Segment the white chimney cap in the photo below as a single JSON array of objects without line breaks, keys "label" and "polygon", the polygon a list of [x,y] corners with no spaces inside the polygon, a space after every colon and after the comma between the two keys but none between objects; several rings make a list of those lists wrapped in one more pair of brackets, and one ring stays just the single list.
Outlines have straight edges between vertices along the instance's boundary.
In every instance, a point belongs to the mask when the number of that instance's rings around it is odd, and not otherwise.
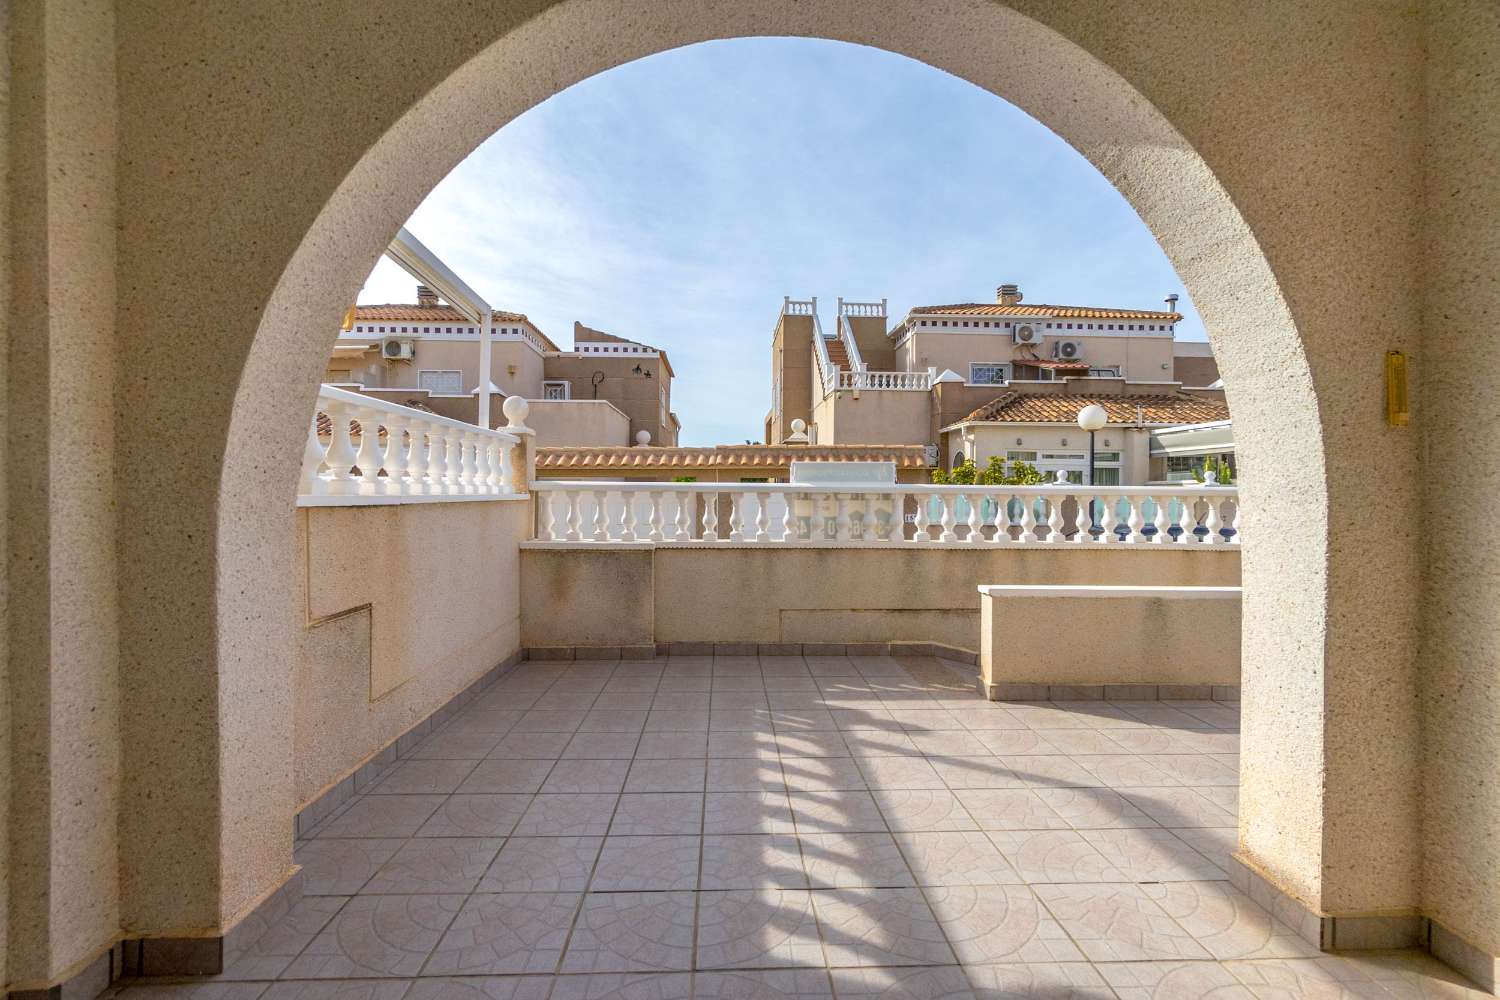
[{"label": "white chimney cap", "polygon": [[951,369],[945,369],[942,373],[938,375],[935,381],[938,383],[961,383],[965,380],[960,375]]}]

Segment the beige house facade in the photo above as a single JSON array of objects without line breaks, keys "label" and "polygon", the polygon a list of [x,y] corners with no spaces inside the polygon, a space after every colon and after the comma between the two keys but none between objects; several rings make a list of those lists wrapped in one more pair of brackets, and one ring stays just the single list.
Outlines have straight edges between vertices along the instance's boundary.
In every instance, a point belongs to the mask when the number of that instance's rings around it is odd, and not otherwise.
[{"label": "beige house facade", "polygon": [[[491,425],[501,423],[499,400],[514,395],[538,403],[538,432],[547,444],[624,445],[637,442],[642,431],[656,444],[676,445],[681,425],[671,406],[672,366],[663,350],[574,323],[574,350],[563,350],[522,313],[493,312],[490,372],[486,382],[492,395]],[[348,315],[327,363],[324,382],[471,422],[478,418],[477,395],[481,387],[479,327],[429,289],[419,284],[416,304],[360,305]]]}]

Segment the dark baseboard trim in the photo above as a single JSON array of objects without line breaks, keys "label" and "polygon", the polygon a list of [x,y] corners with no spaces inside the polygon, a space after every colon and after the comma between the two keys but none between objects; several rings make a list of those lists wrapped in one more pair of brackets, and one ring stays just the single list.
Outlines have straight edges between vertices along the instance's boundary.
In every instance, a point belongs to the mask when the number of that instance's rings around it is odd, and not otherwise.
[{"label": "dark baseboard trim", "polygon": [[830,643],[680,642],[633,645],[531,647],[525,650],[527,659],[537,661],[621,660],[646,659],[663,656],[911,656],[935,656],[972,666],[977,664],[977,652],[936,643],[892,642]]},{"label": "dark baseboard trim", "polygon": [[987,697],[993,701],[1152,701],[1161,700],[1238,702],[1240,698],[1240,685],[1192,685],[1141,683],[1098,685],[1060,685],[1040,683],[998,682],[982,686]]},{"label": "dark baseboard trim", "polygon": [[117,976],[119,949],[116,945],[94,959],[77,972],[51,987],[13,990],[6,994],[8,1000],[93,1000],[106,990]]}]

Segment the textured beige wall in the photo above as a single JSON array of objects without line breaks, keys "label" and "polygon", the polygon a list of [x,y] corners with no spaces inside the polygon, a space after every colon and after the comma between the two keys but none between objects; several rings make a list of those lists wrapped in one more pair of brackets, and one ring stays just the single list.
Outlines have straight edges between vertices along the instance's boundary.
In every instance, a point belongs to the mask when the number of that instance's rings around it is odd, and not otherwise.
[{"label": "textured beige wall", "polygon": [[937,641],[977,651],[979,638],[979,585],[1001,583],[1213,585],[1238,585],[1240,554],[1232,549],[1201,551],[1050,549],[777,549],[740,546],[606,550],[551,548],[534,543],[522,551],[523,643],[529,646],[618,645],[658,642],[798,642]]},{"label": "textured beige wall", "polygon": [[314,798],[520,647],[518,542],[530,529],[530,502],[504,501],[299,509],[296,518],[306,610],[304,635],[298,649],[295,683],[295,801],[299,806]]},{"label": "textured beige wall", "polygon": [[6,332],[7,453],[25,460],[7,466],[8,641],[10,798],[8,977],[11,987],[45,985],[58,971],[76,969],[112,944],[120,923],[116,819],[119,798],[120,738],[114,505],[116,496],[111,398],[115,384],[115,224],[114,17],[108,2],[18,5],[7,9],[9,44],[7,169],[18,191],[10,200],[6,262],[10,272]]},{"label": "textured beige wall", "polygon": [[[930,367],[953,370],[967,381],[970,376],[970,363],[1010,363],[1017,354],[1032,354],[1032,348],[1015,346],[1010,330],[989,330],[952,332],[921,330],[909,338],[902,351],[914,370],[925,370]],[[1046,338],[1034,353],[1042,358],[1051,358],[1053,341],[1073,339],[1083,343],[1082,359],[1097,367],[1119,366],[1124,376],[1133,380],[1160,380],[1172,378],[1172,339],[1164,337],[1069,336],[1069,331],[1044,331]],[[1004,387],[997,387],[994,391],[998,395]]]},{"label": "textured beige wall", "polygon": [[532,399],[525,423],[537,433],[533,440],[537,447],[570,446],[622,446],[635,444],[630,439],[630,419],[607,400],[581,400],[559,401]]},{"label": "textured beige wall", "polygon": [[[1074,597],[981,595],[980,668],[984,684],[1016,683],[1074,685],[1174,684],[1179,685],[1237,685],[1240,681],[1240,599],[1169,599],[1140,596]],[[1064,643],[1056,630],[1035,627],[1038,622],[1067,622],[1067,639]]]},{"label": "textured beige wall", "polygon": [[895,390],[878,391],[874,390],[861,391],[857,398],[852,390],[842,390],[826,398],[819,406],[819,444],[930,444],[930,394],[926,392]]},{"label": "textured beige wall", "polygon": [[[121,926],[139,934],[173,934],[222,928],[283,876],[291,853],[293,669],[303,622],[285,575],[296,560],[291,504],[307,419],[339,319],[392,233],[440,178],[498,127],[574,80],[630,59],[709,37],[812,34],[895,49],[1006,97],[1069,141],[1113,182],[1152,228],[1202,312],[1228,385],[1245,481],[1244,705],[1241,853],[1291,892],[1339,914],[1417,903],[1418,779],[1453,780],[1417,766],[1416,622],[1463,622],[1427,640],[1425,666],[1471,685],[1497,630],[1470,602],[1490,596],[1486,549],[1464,550],[1486,482],[1459,445],[1459,419],[1484,392],[1465,350],[1420,352],[1419,333],[1456,319],[1453,336],[1491,336],[1494,217],[1492,134],[1422,133],[1423,34],[1414,6],[1375,0],[1249,6],[1218,0],[1158,9],[1120,0],[942,0],[917,7],[900,2],[533,0],[445,7],[412,32],[413,7],[397,0],[351,5],[191,5],[145,0],[117,6],[116,46],[35,90],[47,60],[89,52],[107,19],[88,5],[46,7],[58,31],[11,30],[12,87],[40,97],[11,126],[11,343],[45,329],[95,361],[113,316],[114,398],[71,365],[47,367],[39,384],[9,372],[8,468],[12,708],[38,714],[17,665],[48,662],[68,738],[90,738],[111,725],[102,664],[114,645],[94,603],[74,642],[51,643],[89,592],[118,593],[122,706]],[[110,875],[92,865],[109,823],[65,823],[78,886],[52,924],[25,923],[33,967],[52,975],[87,956],[114,900]],[[1493,93],[1492,6],[1435,0],[1428,16],[1432,83]],[[1415,396],[1418,427],[1383,427],[1380,357],[1391,346],[1411,351],[1428,386],[1453,386],[1459,403],[1433,406],[1427,467],[1417,466],[1426,393]],[[1453,890],[1461,870],[1431,865],[1436,901],[1458,933],[1493,940],[1494,901]],[[1419,602],[1417,526],[1456,525],[1431,562],[1437,608],[1427,615]],[[67,791],[110,794],[107,739],[98,740],[66,777]],[[1459,794],[1428,804],[1427,828],[1470,829],[1486,807]],[[1481,709],[1428,706],[1429,724],[1449,717],[1467,733]],[[1441,124],[1474,130],[1488,98],[1463,116],[1438,108]],[[54,473],[74,487],[55,513],[45,503]],[[330,47],[361,52],[360,75],[326,57]],[[45,733],[14,717],[12,738],[48,746]],[[1424,155],[1440,164],[1427,179],[1428,230],[1421,230]],[[1379,503],[1371,503],[1368,468],[1382,469]],[[15,826],[31,852],[49,834]],[[41,278],[79,293],[39,295]],[[113,197],[117,230],[98,222]],[[13,775],[12,802],[29,793]]]},{"label": "textured beige wall", "polygon": [[[600,355],[564,355],[545,358],[545,380],[569,380],[571,398],[584,400],[597,398],[607,400],[629,417],[631,441],[639,430],[648,430],[653,445],[675,445],[675,431],[668,422],[664,425],[661,418],[660,391],[666,385],[670,411],[670,378],[664,378],[665,368],[658,358]],[[591,378],[596,370],[606,374],[596,391]],[[638,366],[653,373],[649,379],[632,371]]]},{"label": "textured beige wall", "polygon": [[1487,0],[1438,0],[1423,7],[1427,50],[1443,57],[1427,66],[1425,116],[1427,166],[1423,282],[1431,321],[1413,367],[1423,386],[1411,433],[1423,434],[1431,470],[1426,476],[1424,539],[1429,548],[1422,659],[1426,742],[1421,779],[1425,791],[1423,907],[1433,918],[1491,955],[1500,955],[1500,782],[1494,780],[1500,748],[1500,541],[1483,512],[1500,492],[1500,462],[1475,442],[1474,428],[1500,423],[1500,395],[1492,372],[1462,360],[1493,356],[1500,344],[1500,115],[1500,8]]}]

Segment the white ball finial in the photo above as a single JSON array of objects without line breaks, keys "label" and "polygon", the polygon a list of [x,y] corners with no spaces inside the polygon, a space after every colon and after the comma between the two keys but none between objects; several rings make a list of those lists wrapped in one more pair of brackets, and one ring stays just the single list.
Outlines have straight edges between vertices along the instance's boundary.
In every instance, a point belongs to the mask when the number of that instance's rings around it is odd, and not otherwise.
[{"label": "white ball finial", "polygon": [[507,396],[502,405],[502,411],[508,422],[508,426],[515,427],[524,426],[524,420],[529,412],[529,403],[523,398],[517,395]]},{"label": "white ball finial", "polygon": [[635,438],[638,447],[643,447],[648,446],[651,440],[651,433],[643,428],[636,433]]},{"label": "white ball finial", "polygon": [[1055,472],[1055,483],[1058,485],[1068,485],[1069,482],[1066,471],[1060,469]]},{"label": "white ball finial", "polygon": [[1100,404],[1094,403],[1086,406],[1079,412],[1077,422],[1081,429],[1091,432],[1095,432],[1104,428],[1108,422],[1108,414]]},{"label": "white ball finial", "polygon": [[807,428],[806,422],[800,418],[795,418],[791,424],[791,429],[794,434],[800,435],[805,433]]}]

